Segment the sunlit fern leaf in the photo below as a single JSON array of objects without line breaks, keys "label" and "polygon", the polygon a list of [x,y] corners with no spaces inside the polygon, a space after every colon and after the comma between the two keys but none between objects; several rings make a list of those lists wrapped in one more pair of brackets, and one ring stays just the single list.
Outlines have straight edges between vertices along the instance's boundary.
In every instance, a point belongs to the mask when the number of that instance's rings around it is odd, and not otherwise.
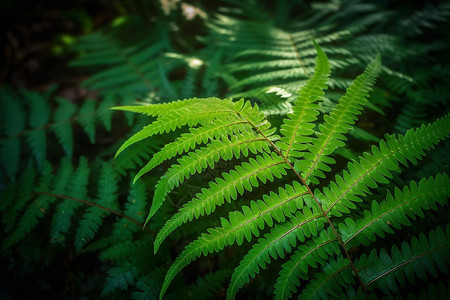
[{"label": "sunlit fern leaf", "polygon": [[151,160],[141,169],[136,177],[138,178],[142,175],[150,171],[155,167],[165,161],[196,148],[197,145],[204,144],[210,141],[220,138],[220,136],[225,135],[232,136],[250,130],[250,125],[244,126],[248,121],[236,120],[233,116],[228,120],[223,120],[219,119],[215,120],[213,125],[207,125],[197,128],[189,128],[190,133],[185,133],[183,134],[173,142],[165,145],[162,149],[152,156]]},{"label": "sunlit fern leaf", "polygon": [[[148,192],[145,185],[142,181],[138,181],[130,187],[130,188],[125,206],[124,214],[143,224],[146,211],[146,201],[148,196]],[[127,219],[123,218],[114,223],[114,228],[111,234],[111,240],[114,240],[115,242],[127,240],[131,240],[134,233],[140,232],[141,227]]]},{"label": "sunlit fern leaf", "polygon": [[[71,199],[64,199],[56,206],[56,212],[53,216],[52,225],[50,234],[51,240],[54,243],[64,244],[66,240],[66,236],[72,224],[71,220],[76,211],[81,205],[81,203]],[[78,168],[73,173],[70,179],[70,184],[66,186],[65,196],[72,197],[78,199],[86,200],[87,192],[87,187],[89,180],[89,176],[90,170],[87,159],[84,157],[80,157]]]},{"label": "sunlit fern leaf", "polygon": [[275,299],[286,299],[291,298],[293,294],[297,291],[297,287],[301,284],[299,278],[306,280],[309,278],[308,271],[309,267],[317,268],[319,264],[323,265],[328,262],[328,258],[337,255],[341,253],[337,239],[330,227],[325,231],[321,231],[318,237],[311,240],[306,243],[299,246],[294,254],[283,266],[274,288],[275,295]]},{"label": "sunlit fern leaf", "polygon": [[324,172],[330,172],[329,164],[334,164],[335,160],[330,157],[334,150],[345,145],[345,138],[344,134],[348,133],[361,111],[369,95],[369,93],[378,75],[381,62],[379,55],[366,69],[363,74],[357,77],[341,98],[335,109],[328,114],[324,116],[324,123],[319,126],[320,133],[317,134],[317,138],[313,138],[311,144],[308,144],[308,152],[304,155],[302,160],[296,165],[296,169],[301,171],[304,178],[314,183],[318,183],[318,178],[325,178]]},{"label": "sunlit fern leaf", "polygon": [[393,176],[391,172],[399,172],[399,163],[407,166],[409,161],[414,164],[425,155],[424,150],[431,150],[442,140],[449,136],[450,132],[450,116],[448,115],[437,120],[431,124],[423,125],[420,128],[408,130],[405,135],[393,136],[386,135],[386,140],[381,140],[378,147],[372,145],[371,154],[366,152],[356,161],[348,163],[347,168],[341,175],[336,175],[335,180],[327,187],[321,191],[316,190],[316,196],[322,203],[324,209],[332,215],[339,216],[356,207],[353,202],[362,202],[360,196],[366,195],[370,189],[376,189],[379,183],[386,184],[391,177]]},{"label": "sunlit fern leaf", "polygon": [[[38,223],[38,219],[43,217],[49,206],[55,199],[47,194],[42,194],[31,198],[31,202],[27,203],[28,205],[24,212],[22,214],[19,221],[15,227],[14,231],[9,235],[5,242],[3,246],[4,248],[8,248],[24,238]],[[42,192],[46,192],[50,187],[52,179],[51,168],[50,163],[44,163],[42,174],[39,178],[39,180],[36,186],[32,191],[36,193]]]},{"label": "sunlit fern leaf", "polygon": [[286,222],[273,226],[269,233],[255,243],[252,248],[242,260],[238,267],[236,267],[232,275],[230,283],[227,292],[227,299],[234,299],[239,289],[240,289],[254,277],[259,273],[260,269],[265,269],[272,259],[284,258],[285,253],[290,253],[297,245],[297,240],[303,242],[306,237],[315,236],[324,228],[324,220],[316,213],[305,207],[301,212],[297,213],[292,219]]},{"label": "sunlit fern leaf", "polygon": [[[271,156],[265,153],[262,156],[258,155],[256,159],[252,159],[237,166],[229,172],[222,174],[222,178],[218,178],[213,182],[211,182],[208,189],[204,188],[195,198],[186,204],[169,220],[165,224],[163,228],[159,231],[155,241],[155,253],[159,248],[164,239],[173,231],[180,226],[185,223],[206,214],[211,214],[216,208],[226,202],[230,202],[238,197],[243,195],[244,191],[251,191],[259,186],[259,182],[266,183],[267,181],[272,182],[276,178],[286,174],[284,163],[282,159],[274,154]],[[281,199],[275,194],[263,197],[263,201],[253,202],[251,204],[250,210],[261,217],[262,225],[260,222],[259,227],[264,227],[263,222],[272,224],[272,215],[265,215],[273,208],[281,206],[286,201],[297,200],[291,204],[296,203],[299,209],[302,207],[302,200],[297,197],[305,192],[298,184],[294,183],[294,187],[288,186],[284,189],[280,189],[279,194],[285,196]],[[242,242],[243,236],[240,237],[238,242],[239,246]]]},{"label": "sunlit fern leaf", "polygon": [[314,74],[308,81],[306,85],[301,88],[294,104],[293,112],[284,119],[284,123],[281,127],[280,132],[283,136],[276,145],[282,150],[283,155],[287,158],[298,158],[302,157],[303,151],[306,150],[305,145],[311,141],[310,135],[314,133],[313,129],[314,127],[313,122],[317,119],[318,111],[318,106],[315,102],[321,99],[324,94],[323,90],[326,86],[330,72],[330,67],[325,54],[316,43],[317,57],[316,70]]},{"label": "sunlit fern leaf", "polygon": [[379,251],[373,249],[368,256],[363,254],[356,264],[361,270],[360,274],[363,281],[370,290],[376,286],[382,290],[386,294],[396,293],[398,290],[398,285],[404,286],[407,281],[414,285],[416,277],[426,281],[430,275],[436,278],[440,272],[448,275],[448,264],[450,264],[450,258],[448,254],[450,247],[450,225],[447,225],[445,231],[438,227],[434,230],[429,231],[428,236],[422,233],[418,237],[413,237],[409,243],[405,241],[399,246],[393,245],[389,253],[383,248]]},{"label": "sunlit fern leaf", "polygon": [[[192,126],[206,122],[210,122],[216,118],[225,118],[229,115],[234,113],[234,111],[226,106],[226,104],[233,103],[229,100],[223,100],[224,104],[217,102],[217,98],[195,99],[195,98],[191,101],[181,102],[179,109],[174,109],[164,113],[155,121],[149,125],[148,125],[128,139],[119,149],[116,154],[117,155],[129,146],[146,138],[148,138],[156,134],[167,133],[187,125]],[[123,107],[118,107],[114,109],[129,111],[147,113],[146,111],[156,108],[155,113],[158,113],[161,108],[166,109],[168,107],[157,105],[147,105],[149,106]]]},{"label": "sunlit fern leaf", "polygon": [[156,188],[151,208],[146,220],[146,224],[162,204],[167,194],[182,183],[191,176],[197,173],[200,173],[207,168],[214,168],[215,164],[220,160],[228,161],[234,158],[239,159],[241,155],[245,157],[251,153],[255,154],[265,151],[270,152],[266,139],[260,137],[253,133],[247,133],[233,136],[229,139],[223,136],[220,140],[215,140],[207,146],[199,149],[194,152],[189,153],[178,160],[179,164],[172,166],[158,182]]},{"label": "sunlit fern leaf", "polygon": [[415,220],[417,216],[423,218],[424,216],[423,210],[438,209],[437,204],[446,205],[450,194],[450,180],[446,173],[442,174],[437,174],[436,177],[424,178],[417,184],[413,181],[410,186],[406,186],[401,190],[396,188],[393,195],[389,193],[385,201],[379,202],[373,201],[369,211],[364,211],[364,218],[354,220],[349,218],[345,219],[345,225],[341,223],[339,227],[344,244],[349,248],[361,245],[367,245],[376,240],[376,236],[385,237],[385,233],[394,233],[394,229],[399,229],[403,226],[412,226],[411,220]]},{"label": "sunlit fern leaf", "polygon": [[[115,211],[118,207],[117,199],[118,195],[118,177],[110,163],[104,162],[102,165],[98,182],[98,193],[94,203]],[[87,208],[82,218],[79,223],[75,237],[75,246],[78,251],[90,242],[99,229],[103,222],[103,218],[107,216],[108,212],[102,208],[94,206]]]},{"label": "sunlit fern leaf", "polygon": [[59,106],[54,115],[54,124],[52,127],[52,129],[55,133],[67,156],[72,158],[73,144],[73,139],[72,124],[68,121],[72,117],[76,110],[76,105],[63,98],[57,97],[55,99]]},{"label": "sunlit fern leaf", "polygon": [[327,299],[330,297],[337,298],[344,293],[343,292],[346,286],[355,282],[355,280],[352,274],[349,261],[338,255],[337,259],[330,259],[327,264],[323,266],[321,272],[316,273],[315,278],[311,280],[307,286],[299,296],[299,299]]}]

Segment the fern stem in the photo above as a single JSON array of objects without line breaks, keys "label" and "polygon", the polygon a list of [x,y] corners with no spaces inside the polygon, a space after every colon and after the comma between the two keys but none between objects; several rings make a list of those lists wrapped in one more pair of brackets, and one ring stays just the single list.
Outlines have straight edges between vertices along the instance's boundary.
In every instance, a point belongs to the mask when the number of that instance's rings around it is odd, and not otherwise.
[{"label": "fern stem", "polygon": [[312,197],[318,206],[320,210],[322,215],[327,221],[330,225],[340,245],[342,250],[345,254],[345,255],[349,260],[352,269],[358,279],[367,299],[369,298],[369,294],[367,290],[367,287],[362,280],[355,266],[353,261],[350,256],[341,238],[329,217],[327,216],[328,211],[324,211],[324,210],[321,204],[310,188],[305,179],[299,174],[288,160],[282,153],[280,149],[262,132],[249,120],[239,112],[236,112],[241,116],[246,119],[253,128],[259,134],[272,146],[275,151],[284,161],[299,179],[306,188],[307,188],[308,192]]},{"label": "fern stem", "polygon": [[303,60],[301,56],[300,52],[296,44],[295,43],[291,34],[288,34],[289,36],[290,41],[298,59],[307,77],[309,78],[310,76],[307,70]]},{"label": "fern stem", "polygon": [[[85,204],[92,206],[97,207],[110,213],[114,214],[123,218],[127,219],[142,228],[143,224],[136,220],[132,218],[131,217],[98,204],[81,199],[76,198],[64,195],[55,194],[47,192],[37,192],[36,195],[46,195],[57,198],[72,200]],[[154,234],[156,233],[148,229],[148,231]]]}]

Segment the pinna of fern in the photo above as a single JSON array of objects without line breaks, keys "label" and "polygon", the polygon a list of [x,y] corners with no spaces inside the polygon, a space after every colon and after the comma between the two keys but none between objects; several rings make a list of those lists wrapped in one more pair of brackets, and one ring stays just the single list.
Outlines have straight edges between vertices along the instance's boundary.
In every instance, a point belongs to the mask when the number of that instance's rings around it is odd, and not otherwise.
[{"label": "pinna of fern", "polygon": [[[292,112],[283,121],[279,137],[259,108],[242,99],[236,102],[214,98],[185,100],[164,104],[115,108],[156,116],[155,120],[133,136],[118,150],[118,154],[128,146],[157,134],[167,133],[188,125],[188,131],[164,147],[141,169],[135,180],[164,161],[180,156],[158,181],[146,223],[151,219],[162,205],[168,194],[190,178],[209,168],[213,169],[219,161],[238,159],[239,163],[213,180],[169,219],[158,234],[154,243],[156,252],[170,233],[185,223],[213,213],[217,207],[248,196],[255,189],[262,185],[268,190],[260,200],[253,200],[236,211],[230,211],[227,218],[221,217],[219,226],[209,228],[185,248],[167,272],[160,294],[162,298],[174,277],[185,267],[200,256],[219,251],[234,244],[241,245],[246,241],[254,244],[234,270],[227,292],[227,299],[234,299],[239,290],[274,260],[285,257],[290,253],[295,252],[283,266],[275,287],[276,299],[286,299],[293,295],[302,279],[309,282],[302,293],[313,295],[335,295],[341,291],[360,286],[366,296],[376,284],[382,287],[383,277],[369,278],[362,274],[359,263],[363,261],[365,266],[376,260],[350,255],[350,246],[365,246],[403,226],[411,225],[410,219],[424,216],[422,210],[446,204],[450,193],[448,176],[442,173],[399,190],[389,194],[384,203],[372,202],[372,206],[361,216],[352,214],[356,209],[370,203],[371,190],[380,190],[401,170],[400,165],[408,166],[408,162],[415,164],[425,156],[425,152],[447,138],[450,132],[450,116],[445,116],[432,123],[407,131],[404,135],[388,136],[351,163],[327,185],[322,180],[335,162],[332,155],[335,150],[345,145],[346,137],[363,109],[380,69],[379,56],[370,63],[364,72],[353,81],[332,111],[323,116],[323,121],[315,130],[315,124],[320,113],[317,104],[323,97],[330,72],[330,66],[326,55],[316,43],[317,56],[315,72],[298,94]],[[289,178],[292,182],[276,189],[275,178]],[[388,266],[378,267],[377,272],[394,272]],[[386,225],[386,218],[392,220],[393,228]],[[337,278],[335,270],[342,270]],[[441,246],[448,250],[448,243]],[[412,264],[411,269],[419,268]]]}]

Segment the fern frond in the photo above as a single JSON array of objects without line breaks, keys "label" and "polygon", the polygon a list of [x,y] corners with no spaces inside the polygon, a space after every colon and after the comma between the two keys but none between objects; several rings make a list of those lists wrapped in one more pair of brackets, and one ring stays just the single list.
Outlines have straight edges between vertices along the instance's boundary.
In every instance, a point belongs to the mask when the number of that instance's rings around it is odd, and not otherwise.
[{"label": "fern frond", "polygon": [[33,130],[26,132],[26,140],[28,141],[29,145],[39,167],[43,166],[45,160],[47,149],[47,136],[43,126],[49,122],[51,114],[50,107],[45,96],[25,90],[21,91],[24,94],[25,98],[28,103],[30,111],[29,118],[29,125]]},{"label": "fern frond", "polygon": [[[51,230],[50,234],[52,242],[65,244],[65,236],[70,229],[72,216],[82,203],[73,200],[65,199],[56,207],[56,211],[53,217]],[[78,199],[86,199],[87,193],[87,187],[89,180],[90,169],[86,157],[80,157],[78,168],[73,173],[70,179],[70,183],[67,187],[66,191],[66,195]]]},{"label": "fern frond", "polygon": [[167,194],[182,183],[192,175],[196,173],[200,173],[208,167],[214,168],[215,163],[221,159],[226,161],[234,158],[239,159],[241,154],[245,157],[249,155],[249,151],[254,154],[264,152],[262,151],[270,152],[266,139],[250,133],[234,135],[229,139],[223,136],[221,140],[215,140],[207,146],[200,149],[194,152],[191,152],[178,160],[179,164],[172,166],[158,182],[150,211],[147,217],[146,224],[162,204]]},{"label": "fern frond", "polygon": [[356,206],[353,202],[359,202],[363,201],[357,196],[367,194],[370,188],[376,188],[379,183],[388,183],[388,178],[392,178],[392,171],[399,171],[399,162],[407,166],[407,161],[415,163],[425,155],[424,150],[429,150],[434,148],[440,141],[445,139],[450,133],[450,114],[437,120],[431,124],[423,125],[419,128],[409,130],[405,135],[393,136],[388,136],[379,143],[379,147],[372,146],[372,154],[366,153],[357,161],[349,163],[347,167],[348,172],[344,171],[342,175],[336,175],[335,181],[321,191],[317,190],[315,192],[316,196],[322,203],[324,210],[331,215],[340,216]]},{"label": "fern frond", "polygon": [[239,289],[249,282],[260,270],[260,268],[265,269],[272,259],[284,258],[285,252],[290,253],[297,245],[297,240],[303,242],[306,237],[315,236],[324,228],[324,219],[310,209],[305,207],[302,211],[296,214],[291,220],[274,226],[269,233],[259,240],[242,260],[238,267],[236,267],[232,275],[230,283],[227,292],[227,299],[234,299]]},{"label": "fern frond", "polygon": [[[223,100],[223,103],[218,104],[217,98],[207,98],[205,99],[192,99],[192,101],[188,101],[178,110],[174,110],[162,115],[154,122],[146,126],[127,140],[119,149],[116,154],[117,155],[129,146],[144,139],[160,133],[169,132],[173,131],[186,125],[193,126],[197,125],[197,124],[210,122],[217,118],[227,118],[229,114],[233,114],[233,110],[226,106],[234,104],[229,100]],[[130,107],[120,107],[117,109],[129,111],[137,111],[133,106]],[[150,105],[146,106],[138,106],[139,108],[144,109],[152,108],[153,106]],[[243,104],[241,101],[239,104]]]},{"label": "fern frond", "polygon": [[[195,198],[186,204],[169,220],[165,224],[163,228],[159,231],[155,241],[155,253],[165,238],[173,231],[180,226],[188,221],[206,214],[208,215],[214,211],[216,207],[221,205],[226,201],[230,203],[246,191],[250,191],[259,186],[258,180],[265,184],[268,181],[273,182],[274,177],[280,177],[286,174],[284,165],[284,160],[274,154],[270,156],[264,152],[262,156],[258,155],[256,159],[252,159],[239,165],[229,172],[222,174],[222,178],[217,178],[215,182],[211,182],[209,188],[202,189],[202,192],[197,194]],[[263,201],[267,204],[277,202],[269,197]],[[297,183],[293,185],[296,191],[301,190]],[[285,192],[280,190],[280,194],[285,194]],[[292,187],[289,187],[289,191],[292,191]]]},{"label": "fern frond", "polygon": [[[21,173],[19,179],[14,186],[9,186],[11,190],[2,191],[1,199],[2,201],[2,205],[6,210],[5,214],[3,218],[3,222],[5,225],[5,232],[9,233],[14,228],[17,226],[16,222],[18,215],[22,209],[26,206],[33,197],[32,193],[35,183],[37,174],[35,169],[30,162],[28,167]],[[11,200],[8,204],[7,200]],[[10,208],[6,209],[8,205]]]},{"label": "fern frond", "polygon": [[437,174],[436,177],[424,178],[417,184],[413,181],[408,188],[406,185],[402,190],[396,188],[393,195],[389,193],[385,201],[379,202],[373,201],[370,211],[364,211],[364,217],[355,221],[349,218],[345,219],[345,224],[340,224],[339,228],[344,244],[353,247],[361,244],[367,245],[371,242],[375,241],[377,235],[384,238],[385,233],[394,233],[393,228],[399,229],[403,226],[411,226],[412,224],[410,220],[414,220],[418,216],[424,218],[423,210],[433,209],[438,210],[436,204],[445,205],[448,201],[450,194],[450,180],[446,173],[442,174]]},{"label": "fern frond", "polygon": [[[8,237],[3,245],[2,245],[5,249],[10,247],[18,242],[26,236],[38,223],[39,218],[42,218],[49,207],[54,198],[47,195],[39,195],[30,203],[25,211],[21,216],[20,220],[17,225],[15,229]],[[42,175],[40,176],[38,185],[35,187],[34,192],[46,192],[50,188],[52,177],[50,164],[46,163],[43,167]]]},{"label": "fern frond", "polygon": [[[97,199],[93,202],[103,206],[115,210],[118,208],[117,200],[118,194],[118,177],[110,163],[103,163],[98,183],[98,190]],[[78,251],[86,245],[95,235],[102,223],[102,219],[107,216],[108,213],[104,210],[98,207],[92,207],[86,208],[86,211],[79,223],[75,237],[75,246]]]},{"label": "fern frond", "polygon": [[[2,165],[5,169],[8,177],[11,181],[15,181],[15,177],[19,167],[20,156],[21,150],[20,139],[17,135],[25,129],[26,123],[25,115],[23,113],[23,108],[14,93],[2,88],[0,91],[0,104],[2,108],[0,113],[1,115],[2,139],[0,139],[0,150],[2,154],[0,158]],[[3,140],[3,136],[9,137]]]},{"label": "fern frond", "polygon": [[334,164],[335,160],[328,156],[332,154],[335,149],[345,145],[344,141],[346,140],[344,134],[348,133],[357,118],[369,96],[369,92],[378,75],[381,62],[379,55],[366,69],[363,74],[357,77],[341,98],[335,109],[328,115],[324,116],[324,123],[319,126],[320,131],[317,135],[317,138],[312,140],[312,143],[308,145],[308,152],[304,154],[303,159],[295,166],[298,171],[300,169],[305,179],[317,184],[318,182],[317,177],[321,178],[325,177],[324,171],[329,172],[328,164]]},{"label": "fern frond", "polygon": [[248,123],[247,121],[237,121],[231,122],[218,119],[214,121],[214,125],[206,125],[199,128],[190,128],[188,133],[183,134],[175,141],[168,144],[153,156],[151,160],[139,171],[135,178],[137,179],[146,173],[150,171],[155,167],[165,161],[196,148],[197,145],[220,138],[222,135],[227,136],[231,136],[250,130],[242,125]]},{"label": "fern frond", "polygon": [[79,58],[71,62],[70,66],[87,67],[100,67],[102,70],[89,78],[82,84],[94,90],[99,89],[103,95],[114,95],[118,94],[126,97],[129,96],[133,97],[139,94],[148,94],[148,92],[153,90],[160,81],[160,76],[158,66],[161,62],[160,54],[166,49],[166,45],[163,40],[157,41],[150,40],[148,36],[143,38],[138,42],[124,47],[120,43],[112,34],[100,31],[85,36],[80,39],[76,45],[75,50],[80,53]]},{"label": "fern frond", "polygon": [[311,139],[309,136],[314,133],[314,126],[313,122],[317,119],[318,111],[318,105],[314,103],[321,99],[324,94],[323,89],[327,88],[327,83],[330,72],[330,68],[327,57],[316,43],[317,55],[317,59],[315,73],[301,89],[298,94],[297,99],[294,103],[293,113],[288,115],[283,121],[284,123],[281,127],[280,131],[283,136],[277,144],[281,150],[286,159],[291,157],[294,158],[300,158],[302,155],[302,151],[306,150],[305,146]]},{"label": "fern frond", "polygon": [[337,298],[342,295],[344,288],[348,285],[354,283],[354,278],[352,274],[349,261],[338,255],[337,259],[330,259],[326,265],[322,267],[322,271],[315,276],[316,278],[312,279],[308,285],[299,296],[299,299],[326,299],[331,296]]},{"label": "fern frond", "polygon": [[59,106],[54,115],[54,124],[52,127],[52,129],[55,133],[59,141],[62,146],[64,151],[68,157],[72,157],[73,145],[73,138],[72,125],[66,121],[72,117],[76,110],[76,106],[71,102],[63,98],[55,97],[56,102],[58,102]]},{"label": "fern frond", "polygon": [[[144,221],[145,211],[147,202],[148,192],[144,183],[140,181],[130,185],[128,197],[125,206],[124,214],[128,216],[141,223],[145,222]],[[115,241],[115,242],[127,240],[131,240],[134,233],[138,232],[141,228],[136,224],[127,219],[123,218],[114,223],[114,228],[111,234],[111,240]]]},{"label": "fern frond", "polygon": [[429,274],[434,277],[438,277],[438,270],[448,275],[448,265],[450,262],[449,252],[450,246],[450,225],[447,225],[445,232],[439,227],[429,232],[427,237],[422,232],[418,238],[413,237],[409,243],[403,242],[401,247],[393,245],[389,255],[383,247],[379,252],[374,248],[368,256],[363,254],[359,261],[355,262],[361,270],[360,275],[367,286],[372,289],[374,286],[378,286],[384,293],[389,294],[398,290],[398,284],[405,285],[406,280],[414,285],[416,276],[423,280],[427,280]]},{"label": "fern frond", "polygon": [[123,266],[117,266],[112,268],[108,270],[108,276],[105,281],[102,292],[101,291],[101,296],[104,297],[111,294],[119,289],[122,290],[127,290],[130,285],[135,285],[136,279],[139,275],[139,272],[137,267],[129,265]]},{"label": "fern frond", "polygon": [[309,267],[317,268],[318,264],[323,265],[327,263],[327,259],[331,256],[337,255],[341,253],[337,239],[330,227],[327,231],[324,230],[320,232],[319,236],[297,247],[295,254],[283,265],[276,283],[274,287],[275,299],[288,299],[296,292],[300,282],[298,278],[305,279],[309,279],[308,272]]}]

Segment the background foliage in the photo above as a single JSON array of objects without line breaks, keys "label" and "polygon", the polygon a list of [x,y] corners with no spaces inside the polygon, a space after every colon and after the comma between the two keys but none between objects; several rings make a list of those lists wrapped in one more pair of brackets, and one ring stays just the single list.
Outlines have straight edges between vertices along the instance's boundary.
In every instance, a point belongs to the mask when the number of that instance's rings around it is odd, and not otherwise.
[{"label": "background foliage", "polygon": [[[8,276],[0,284],[0,297],[8,299],[115,298],[153,299],[158,297],[167,270],[188,243],[207,228],[220,225],[219,217],[227,214],[224,208],[172,233],[156,254],[152,254],[156,234],[175,211],[201,191],[205,183],[233,167],[236,161],[222,162],[214,169],[190,180],[173,191],[146,227],[142,229],[158,179],[176,159],[165,162],[132,184],[133,177],[152,155],[177,136],[170,133],[136,143],[114,158],[115,153],[127,138],[147,124],[150,118],[111,110],[112,106],[139,103],[162,103],[194,97],[243,97],[257,105],[275,127],[279,128],[284,117],[291,111],[299,89],[314,73],[316,51],[312,39],[319,43],[329,58],[332,72],[326,97],[317,107],[321,114],[330,113],[347,86],[379,52],[383,61],[378,81],[345,146],[334,155],[335,168],[327,177],[330,181],[346,163],[379,142],[385,133],[405,133],[407,129],[431,122],[449,112],[450,44],[449,31],[450,3],[446,1],[409,2],[395,1],[199,1],[48,1],[40,3],[23,0],[1,2],[1,18],[5,28],[0,113],[0,177],[2,234],[1,263]],[[245,242],[241,247],[228,248],[222,253],[197,260],[175,279],[164,298],[224,299],[230,276],[252,245]],[[367,262],[399,240],[412,241],[419,232],[425,233],[430,244],[434,243],[437,225],[445,232],[449,219],[447,205],[424,211],[424,218],[374,244],[373,252],[354,248]],[[449,171],[449,142],[444,142],[420,162],[393,178],[386,188],[409,185],[410,181]],[[274,285],[283,260],[277,260],[237,294],[243,299],[272,298]],[[431,295],[449,292],[448,271],[438,270],[430,276],[421,276],[416,284],[400,284],[400,294]],[[373,200],[386,199],[386,191],[374,189]],[[261,186],[250,199],[258,199],[270,190]],[[232,211],[246,203],[231,204]]]}]

